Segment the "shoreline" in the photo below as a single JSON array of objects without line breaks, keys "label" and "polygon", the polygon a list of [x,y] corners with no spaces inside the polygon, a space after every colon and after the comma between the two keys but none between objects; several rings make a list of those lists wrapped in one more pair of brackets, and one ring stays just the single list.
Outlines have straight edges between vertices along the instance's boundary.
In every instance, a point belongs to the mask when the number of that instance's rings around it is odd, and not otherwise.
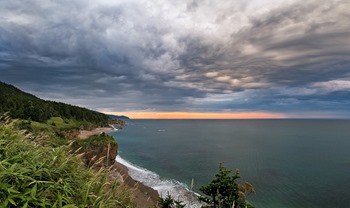
[{"label": "shoreline", "polygon": [[124,165],[116,161],[115,162],[112,166],[112,171],[111,176],[114,178],[118,177],[122,184],[123,185],[132,191],[137,207],[136,205],[137,208],[154,207],[156,206],[158,202],[160,197],[157,191],[150,187],[145,185],[141,182],[134,179],[129,175],[129,169]]},{"label": "shoreline", "polygon": [[158,174],[147,169],[143,168],[131,163],[118,155],[116,161],[121,164],[129,170],[129,174],[135,181],[139,181],[145,185],[146,187],[150,187],[158,193],[158,197],[161,196],[165,196],[169,194],[175,199],[179,200],[183,202],[186,208],[200,208],[203,204],[198,201],[198,193],[195,192],[189,189],[187,185],[174,179],[169,179],[163,178]]},{"label": "shoreline", "polygon": [[[118,162],[115,157],[114,164],[110,165],[109,170],[110,168],[110,177],[113,179],[118,179],[120,181],[121,185],[129,189],[133,196],[136,204],[136,208],[143,208],[148,207],[152,208],[156,206],[158,202],[160,197],[157,191],[150,187],[145,185],[141,182],[132,178],[129,173],[129,168],[124,165]],[[89,138],[91,136],[103,133],[107,133],[117,130],[112,127],[101,127],[90,130],[79,130],[78,140],[81,140]]]}]

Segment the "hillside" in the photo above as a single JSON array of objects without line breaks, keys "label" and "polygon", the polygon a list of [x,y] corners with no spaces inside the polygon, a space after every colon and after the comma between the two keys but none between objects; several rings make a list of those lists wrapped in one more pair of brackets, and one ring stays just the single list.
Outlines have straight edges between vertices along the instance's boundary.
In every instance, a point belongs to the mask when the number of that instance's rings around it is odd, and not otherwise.
[{"label": "hillside", "polygon": [[0,114],[7,112],[9,112],[12,118],[29,119],[33,121],[42,122],[46,121],[54,117],[60,117],[63,119],[74,119],[78,121],[85,121],[97,125],[107,125],[109,117],[105,114],[94,111],[84,108],[62,103],[61,102],[47,101],[25,92],[24,92],[13,86],[2,82],[0,82]]},{"label": "hillside", "polygon": [[130,118],[126,116],[122,115],[120,116],[116,115],[112,115],[108,114],[109,118],[113,119],[122,120],[129,120]]},{"label": "hillside", "polygon": [[131,208],[135,207],[133,195],[133,191],[122,185],[119,178],[113,176],[119,174],[110,168],[117,153],[117,144],[111,136],[107,135],[96,135],[86,140],[70,140],[61,145],[51,145],[47,141],[54,136],[46,132],[36,133],[17,128],[16,121],[5,115],[0,116],[0,179],[1,183],[0,190],[0,207],[7,207],[11,208],[20,207],[62,207],[82,207]]},{"label": "hillside", "polygon": [[[115,159],[118,152],[118,145],[114,138],[104,132],[110,131],[112,127],[103,127],[109,124],[123,124],[124,121],[110,118],[105,114],[79,107],[57,102],[47,101],[25,92],[11,85],[0,82],[0,164],[0,179],[1,183],[0,192],[0,207],[117,207],[123,208],[144,207],[145,203],[149,207],[153,207],[158,199],[158,193],[152,189],[139,184],[132,179],[120,164],[116,164]],[[92,132],[85,138],[81,137],[82,132]],[[150,200],[150,193],[154,194]]]}]

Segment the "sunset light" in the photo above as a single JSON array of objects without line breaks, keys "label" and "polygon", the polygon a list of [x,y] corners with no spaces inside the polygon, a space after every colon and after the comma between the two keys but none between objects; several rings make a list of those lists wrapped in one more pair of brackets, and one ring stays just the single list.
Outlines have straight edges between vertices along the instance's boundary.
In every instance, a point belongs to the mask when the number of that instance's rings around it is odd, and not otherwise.
[{"label": "sunset light", "polygon": [[221,113],[215,112],[103,112],[107,114],[120,115],[125,115],[133,119],[270,119],[285,118],[286,116],[282,114],[278,113],[258,112],[239,112],[235,113],[229,112],[230,113],[225,112]]}]

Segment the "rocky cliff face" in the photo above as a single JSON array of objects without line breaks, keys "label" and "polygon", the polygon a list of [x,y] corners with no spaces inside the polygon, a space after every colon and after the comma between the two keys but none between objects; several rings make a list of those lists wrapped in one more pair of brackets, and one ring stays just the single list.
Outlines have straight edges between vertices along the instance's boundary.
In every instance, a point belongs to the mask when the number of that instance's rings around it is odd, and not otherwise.
[{"label": "rocky cliff face", "polygon": [[122,129],[126,124],[127,123],[123,120],[117,119],[111,119],[110,121],[109,119],[109,124],[118,129]]}]

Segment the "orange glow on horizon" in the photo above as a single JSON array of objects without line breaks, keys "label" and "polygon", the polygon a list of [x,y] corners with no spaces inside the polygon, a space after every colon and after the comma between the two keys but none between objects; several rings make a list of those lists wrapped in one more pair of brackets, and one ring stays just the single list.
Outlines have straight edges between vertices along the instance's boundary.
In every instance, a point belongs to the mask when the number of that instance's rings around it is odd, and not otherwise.
[{"label": "orange glow on horizon", "polygon": [[278,113],[260,112],[239,112],[235,113],[229,112],[225,112],[219,113],[215,112],[103,112],[107,114],[119,115],[123,115],[127,116],[132,119],[266,119],[283,118],[287,117],[283,114]]}]

